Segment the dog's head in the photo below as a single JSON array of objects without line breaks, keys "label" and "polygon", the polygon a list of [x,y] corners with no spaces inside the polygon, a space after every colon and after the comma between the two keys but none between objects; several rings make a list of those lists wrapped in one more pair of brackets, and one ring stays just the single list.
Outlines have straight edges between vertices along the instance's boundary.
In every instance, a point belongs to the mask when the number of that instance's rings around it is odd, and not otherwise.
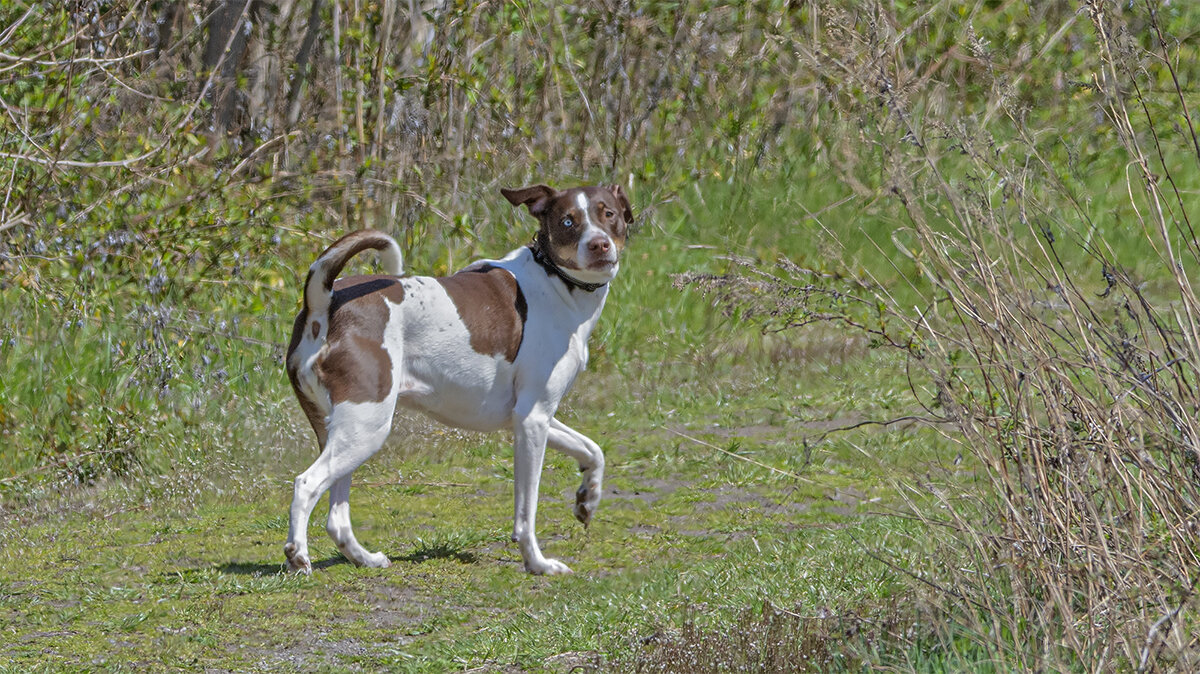
[{"label": "dog's head", "polygon": [[524,205],[539,220],[541,227],[537,239],[538,245],[557,267],[572,277],[585,283],[605,283],[615,278],[619,265],[619,259],[626,241],[628,226],[634,220],[629,201],[620,185],[582,187],[558,191],[544,184],[514,190],[502,189],[502,193],[512,205]]}]

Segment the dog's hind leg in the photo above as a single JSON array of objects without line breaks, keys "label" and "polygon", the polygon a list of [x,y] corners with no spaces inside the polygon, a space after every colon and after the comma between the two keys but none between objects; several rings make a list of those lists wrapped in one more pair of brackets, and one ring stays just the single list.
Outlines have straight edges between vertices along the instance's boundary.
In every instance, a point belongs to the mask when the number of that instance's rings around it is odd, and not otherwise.
[{"label": "dog's hind leg", "polygon": [[312,509],[323,493],[336,485],[337,489],[331,490],[329,532],[342,550],[355,563],[376,566],[386,566],[386,556],[368,553],[354,540],[349,524],[348,499],[351,473],[381,448],[390,430],[396,398],[393,394],[387,400],[377,403],[342,403],[335,406],[327,424],[328,438],[322,453],[310,467],[296,478],[290,514],[289,536],[284,548],[290,570],[311,573],[307,542],[307,528]]},{"label": "dog's hind leg", "polygon": [[331,487],[329,494],[329,512],[326,527],[327,531],[345,557],[358,566],[381,568],[388,567],[391,563],[383,552],[369,552],[359,543],[353,533],[350,519],[349,496],[352,475],[347,475],[337,480]]},{"label": "dog's hind leg", "polygon": [[547,445],[566,453],[578,462],[582,475],[582,482],[576,493],[576,502],[574,508],[574,515],[585,527],[589,525],[601,499],[605,460],[603,452],[595,442],[556,419],[551,418]]}]

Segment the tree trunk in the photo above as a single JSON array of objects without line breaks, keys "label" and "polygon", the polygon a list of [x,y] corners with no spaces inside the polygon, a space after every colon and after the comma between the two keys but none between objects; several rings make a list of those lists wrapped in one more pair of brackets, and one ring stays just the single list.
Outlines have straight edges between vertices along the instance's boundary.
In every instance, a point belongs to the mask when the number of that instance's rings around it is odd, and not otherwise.
[{"label": "tree trunk", "polygon": [[166,4],[159,21],[153,56],[155,60],[159,59],[164,51],[170,47],[170,41],[181,13],[181,0],[177,0]]},{"label": "tree trunk", "polygon": [[268,134],[275,132],[283,118],[277,103],[280,96],[280,78],[283,65],[281,55],[290,43],[293,32],[292,28],[296,4],[296,0],[281,0],[278,4],[277,21],[259,21],[259,38],[251,44],[249,61],[252,76],[250,85],[249,114],[253,125]]},{"label": "tree trunk", "polygon": [[300,95],[306,80],[310,59],[320,31],[321,9],[322,0],[312,0],[311,9],[305,35],[295,61],[295,71],[288,95],[286,124],[288,128],[293,127],[299,119],[300,107]]},{"label": "tree trunk", "polygon": [[213,0],[210,10],[208,37],[203,58],[204,72],[213,73],[213,86],[211,90],[211,99],[213,106],[213,121],[212,132],[214,140],[226,132],[233,117],[238,102],[236,76],[248,43],[250,28],[249,16],[252,0]]}]

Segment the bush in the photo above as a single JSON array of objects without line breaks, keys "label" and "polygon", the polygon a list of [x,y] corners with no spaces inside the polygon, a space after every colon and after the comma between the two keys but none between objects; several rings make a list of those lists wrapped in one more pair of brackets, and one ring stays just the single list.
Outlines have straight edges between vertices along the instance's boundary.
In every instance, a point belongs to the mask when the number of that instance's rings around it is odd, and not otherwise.
[{"label": "bush", "polygon": [[[945,649],[977,643],[1000,670],[1194,670],[1200,664],[1197,521],[1200,498],[1200,305],[1190,283],[1200,258],[1187,195],[1199,186],[1200,152],[1184,82],[1192,81],[1194,45],[1171,38],[1162,22],[1180,19],[1180,9],[1087,3],[1075,14],[1051,3],[1022,17],[1002,35],[979,35],[971,23],[949,23],[936,10],[918,18],[874,10],[831,17],[811,58],[848,128],[844,180],[877,187],[892,203],[879,207],[897,226],[875,244],[885,258],[864,269],[825,273],[786,261],[774,271],[682,276],[677,280],[716,295],[716,301],[775,330],[829,321],[870,334],[876,346],[901,349],[908,356],[915,405],[973,460],[976,480],[932,479],[918,486],[930,499],[911,501],[911,513],[927,524],[937,554],[914,575],[929,580],[941,595],[936,632]],[[959,76],[931,79],[927,45],[950,41],[945,57]],[[1080,67],[1054,72],[1058,62],[1034,58],[1065,48]],[[882,281],[895,263],[908,270],[903,285]]]}]

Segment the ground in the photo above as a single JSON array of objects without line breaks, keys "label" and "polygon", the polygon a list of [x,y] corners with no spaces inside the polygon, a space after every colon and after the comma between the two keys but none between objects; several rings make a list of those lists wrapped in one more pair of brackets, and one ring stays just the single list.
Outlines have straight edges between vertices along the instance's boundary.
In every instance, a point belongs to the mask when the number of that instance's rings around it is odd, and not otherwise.
[{"label": "ground", "polygon": [[187,471],[163,478],[158,492],[135,502],[112,485],[10,517],[0,530],[0,613],[3,625],[0,668],[136,670],[181,667],[213,671],[359,669],[510,671],[570,671],[629,668],[686,624],[720,629],[747,607],[769,603],[801,615],[847,615],[888,601],[907,587],[898,571],[874,556],[882,548],[898,561],[921,552],[903,518],[888,472],[953,469],[953,461],[928,429],[869,426],[836,433],[862,419],[895,416],[906,395],[867,375],[897,364],[893,354],[842,345],[844,355],[820,360],[778,359],[778,350],[717,356],[706,380],[665,365],[655,386],[633,380],[614,367],[587,374],[560,416],[589,434],[608,452],[604,502],[589,530],[570,514],[579,474],[565,455],[548,453],[539,509],[539,537],[547,555],[561,558],[576,573],[547,579],[524,574],[511,532],[511,450],[506,436],[460,433],[402,414],[385,450],[356,474],[351,506],[357,534],[368,548],[383,550],[393,560],[390,569],[358,569],[344,560],[323,531],[322,502],[310,530],[314,568],[311,578],[282,572],[291,478],[312,459],[315,448],[298,410],[289,413],[276,461],[265,461],[214,485]]}]

